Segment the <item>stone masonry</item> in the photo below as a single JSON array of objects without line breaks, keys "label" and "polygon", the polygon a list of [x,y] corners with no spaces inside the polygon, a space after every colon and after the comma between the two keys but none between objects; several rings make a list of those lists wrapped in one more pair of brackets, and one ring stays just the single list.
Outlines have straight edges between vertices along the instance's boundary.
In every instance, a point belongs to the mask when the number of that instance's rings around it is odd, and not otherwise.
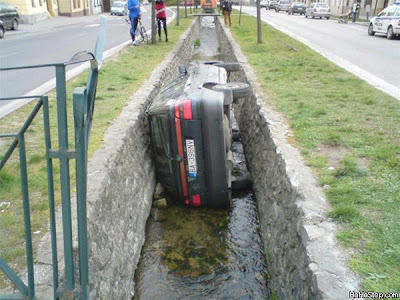
[{"label": "stone masonry", "polygon": [[279,299],[347,299],[350,291],[359,291],[359,280],[348,268],[345,262],[347,258],[345,250],[340,247],[335,240],[336,226],[326,215],[329,208],[329,203],[310,170],[304,163],[299,152],[286,141],[286,137],[289,132],[285,119],[268,104],[268,94],[264,93],[245,57],[227,29],[218,21],[217,29],[220,46],[225,61],[240,62],[242,66],[242,72],[232,75],[232,81],[248,82],[252,89],[252,95],[235,107],[235,115],[239,125],[249,168],[254,180],[253,190],[257,199],[261,230],[268,265],[271,275],[272,287],[277,293]]},{"label": "stone masonry", "polygon": [[178,76],[178,65],[187,65],[194,49],[194,39],[198,36],[199,24],[197,18],[184,34],[176,48],[166,58],[152,73],[150,77],[131,98],[120,115],[107,130],[105,134],[103,147],[95,153],[89,164],[88,212],[89,254],[90,259],[89,270],[91,294],[90,299],[130,299],[134,291],[134,273],[138,263],[141,249],[145,239],[145,227],[150,211],[155,183],[155,173],[151,158],[149,142],[147,121],[145,117],[145,110],[150,102],[159,92],[163,84],[170,79]]}]

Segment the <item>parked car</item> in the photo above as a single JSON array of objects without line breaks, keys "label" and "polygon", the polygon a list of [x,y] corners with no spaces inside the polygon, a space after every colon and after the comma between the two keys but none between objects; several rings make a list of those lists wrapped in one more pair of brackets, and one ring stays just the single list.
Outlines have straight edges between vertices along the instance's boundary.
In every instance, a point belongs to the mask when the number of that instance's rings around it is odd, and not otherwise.
[{"label": "parked car", "polygon": [[261,0],[260,2],[260,6],[261,8],[265,7],[266,8],[268,6],[269,2],[268,0]]},{"label": "parked car", "polygon": [[4,23],[0,20],[0,39],[3,38],[4,38],[5,32],[5,27]]},{"label": "parked car", "polygon": [[275,9],[277,4],[278,4],[278,1],[274,0],[270,0],[272,1],[269,1],[269,5],[265,8],[268,10]]},{"label": "parked car", "polygon": [[119,15],[123,16],[127,15],[128,11],[127,4],[127,2],[118,1],[114,1],[111,7],[110,12],[111,15]]},{"label": "parked car", "polygon": [[6,3],[1,3],[0,1],[0,20],[4,23],[4,27],[7,29],[18,30],[18,26],[20,22],[20,19],[19,14],[17,10],[13,5]]},{"label": "parked car", "polygon": [[392,39],[396,36],[400,36],[400,1],[397,1],[392,5],[386,8],[382,11],[375,17],[372,18],[369,24],[368,30],[368,34],[372,36],[377,33],[385,34],[388,39]]},{"label": "parked car", "polygon": [[227,83],[228,72],[240,69],[240,65],[236,63],[227,64],[216,62],[198,63],[193,64],[188,71],[185,66],[180,66],[180,76],[171,81],[163,87],[161,92],[148,107],[146,112],[148,120],[157,176],[167,194],[184,205],[197,206],[222,207],[228,205],[230,201],[230,189],[232,181],[232,172],[233,164],[231,147],[232,141],[232,121],[231,108],[232,102],[248,94],[249,86],[244,83]]},{"label": "parked car", "polygon": [[306,17],[310,16],[313,18],[317,17],[321,18],[325,17],[323,18],[329,19],[330,17],[330,8],[328,4],[319,2],[320,3],[311,3],[311,5],[306,8],[305,18]]},{"label": "parked car", "polygon": [[276,13],[277,12],[284,11],[288,11],[288,10],[290,6],[290,2],[287,0],[282,0],[280,1],[279,1],[275,8]]},{"label": "parked car", "polygon": [[307,7],[305,3],[301,2],[293,2],[290,6],[288,10],[288,14],[295,15],[293,14],[297,13],[301,15],[304,15]]}]

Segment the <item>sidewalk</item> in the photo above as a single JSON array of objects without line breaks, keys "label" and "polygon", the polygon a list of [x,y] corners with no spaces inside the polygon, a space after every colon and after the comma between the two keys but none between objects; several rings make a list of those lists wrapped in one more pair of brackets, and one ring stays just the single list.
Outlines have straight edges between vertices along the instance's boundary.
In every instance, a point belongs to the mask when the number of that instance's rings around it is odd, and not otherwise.
[{"label": "sidewalk", "polygon": [[[83,24],[93,23],[93,21],[100,19],[101,14],[97,14],[95,15],[84,16],[78,17],[71,17],[59,16],[51,17],[45,20],[32,24],[19,24],[19,27],[17,31],[8,31],[7,34],[18,34],[25,33],[40,32],[52,30],[59,28],[80,24],[85,25]],[[109,15],[107,12],[103,15]]]}]

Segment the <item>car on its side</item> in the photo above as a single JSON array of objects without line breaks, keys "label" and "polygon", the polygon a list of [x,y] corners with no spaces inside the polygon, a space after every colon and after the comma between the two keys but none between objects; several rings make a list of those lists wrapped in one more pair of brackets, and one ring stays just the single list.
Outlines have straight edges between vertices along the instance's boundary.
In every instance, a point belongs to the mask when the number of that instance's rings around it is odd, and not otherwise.
[{"label": "car on its side", "polygon": [[388,39],[392,39],[396,36],[400,36],[400,1],[396,1],[393,5],[389,6],[382,11],[376,16],[372,18],[369,24],[368,30],[368,34],[372,36],[376,33],[385,34]]},{"label": "car on its side", "polygon": [[3,38],[4,38],[5,32],[5,27],[4,23],[0,20],[0,39]]},{"label": "car on its side", "polygon": [[299,15],[304,15],[307,7],[305,3],[301,2],[293,2],[290,6],[288,10],[288,14],[294,15],[296,13],[301,14]]},{"label": "car on its side", "polygon": [[230,193],[232,181],[233,159],[231,148],[233,136],[232,131],[232,102],[247,95],[249,88],[248,84],[228,82],[228,72],[240,70],[240,65],[236,63],[206,62],[194,62],[188,70],[183,66],[179,67],[180,76],[166,84],[160,93],[149,106],[146,111],[149,125],[152,148],[157,177],[169,197],[184,205],[193,206],[223,207],[230,204]]},{"label": "car on its side", "polygon": [[20,17],[18,12],[15,6],[11,5],[12,4],[4,3],[0,2],[0,19],[4,24],[5,29],[7,29],[18,30],[18,26],[20,22]]},{"label": "car on its side", "polygon": [[287,0],[282,0],[280,1],[279,1],[275,8],[276,13],[277,12],[284,11],[288,11],[288,10],[290,6],[290,2]]},{"label": "car on its side", "polygon": [[267,10],[276,9],[276,7],[278,3],[279,2],[275,0],[271,0],[270,2],[269,0],[269,4],[266,8]]},{"label": "car on its side", "polygon": [[261,0],[260,3],[260,7],[262,8],[266,7],[264,8],[268,7],[269,3],[269,1],[267,0]]},{"label": "car on its side", "polygon": [[128,14],[127,2],[119,1],[114,1],[111,7],[110,12],[111,15],[117,15],[124,16]]},{"label": "car on its side", "polygon": [[317,3],[311,3],[306,9],[305,16],[307,19],[309,15],[311,17],[313,18],[318,17],[322,19],[323,18],[329,19],[331,14],[329,5],[326,3],[319,2]]}]

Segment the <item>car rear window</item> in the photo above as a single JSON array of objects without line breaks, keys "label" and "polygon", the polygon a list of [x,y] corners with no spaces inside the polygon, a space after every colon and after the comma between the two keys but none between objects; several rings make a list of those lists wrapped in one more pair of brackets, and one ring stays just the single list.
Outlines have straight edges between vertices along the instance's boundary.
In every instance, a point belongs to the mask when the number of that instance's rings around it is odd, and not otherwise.
[{"label": "car rear window", "polygon": [[325,3],[318,3],[317,2],[316,7],[326,8],[329,6]]}]

